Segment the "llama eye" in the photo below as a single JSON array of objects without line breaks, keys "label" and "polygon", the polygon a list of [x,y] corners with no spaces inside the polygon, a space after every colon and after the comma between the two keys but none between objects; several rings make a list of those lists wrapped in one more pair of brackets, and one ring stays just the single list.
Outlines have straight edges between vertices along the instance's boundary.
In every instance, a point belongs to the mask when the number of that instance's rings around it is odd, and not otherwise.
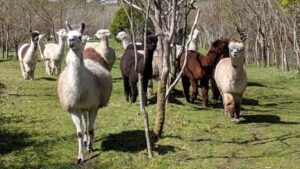
[{"label": "llama eye", "polygon": [[77,37],[80,39],[78,40],[82,40],[82,36]]}]

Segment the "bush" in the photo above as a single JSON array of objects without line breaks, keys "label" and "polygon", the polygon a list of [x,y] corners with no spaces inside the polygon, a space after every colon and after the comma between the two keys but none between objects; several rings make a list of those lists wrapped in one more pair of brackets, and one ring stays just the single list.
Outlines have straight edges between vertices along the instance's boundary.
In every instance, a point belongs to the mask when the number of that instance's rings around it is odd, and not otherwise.
[{"label": "bush", "polygon": [[[124,12],[124,8],[122,8],[118,10],[114,16],[112,21],[110,25],[110,30],[111,32],[113,37],[115,38],[119,31],[124,31],[127,33],[131,34],[130,25],[130,23],[127,16],[125,10]],[[143,17],[138,11],[134,10],[133,11],[133,22],[135,30],[135,33],[137,40],[141,40],[143,29],[144,21]],[[130,8],[128,7],[126,7],[126,9],[129,13],[130,15]]]}]

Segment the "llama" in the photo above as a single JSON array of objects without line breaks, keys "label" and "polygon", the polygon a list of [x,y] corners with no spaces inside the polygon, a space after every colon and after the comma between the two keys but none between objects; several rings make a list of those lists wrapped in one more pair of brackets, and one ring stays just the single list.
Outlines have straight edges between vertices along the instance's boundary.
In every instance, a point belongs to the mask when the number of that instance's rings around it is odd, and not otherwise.
[{"label": "llama", "polygon": [[199,32],[201,32],[197,29],[195,29],[191,37],[191,41],[189,45],[188,50],[192,50],[197,51],[198,47],[199,37]]},{"label": "llama", "polygon": [[34,78],[34,74],[35,68],[38,58],[36,54],[36,51],[38,46],[38,42],[41,37],[45,35],[39,35],[41,34],[37,31],[33,31],[32,33],[31,31],[31,40],[30,44],[27,43],[22,45],[19,49],[18,52],[18,57],[21,69],[22,75],[25,80],[31,79],[32,81]]},{"label": "llama", "polygon": [[64,110],[69,112],[76,127],[78,140],[78,155],[77,164],[83,164],[83,158],[82,147],[87,145],[87,150],[91,153],[93,150],[94,124],[98,109],[107,106],[109,101],[112,90],[112,79],[110,73],[97,58],[101,58],[100,54],[93,49],[87,51],[83,59],[84,47],[85,43],[82,38],[82,34],[85,27],[83,22],[79,30],[74,30],[67,22],[67,44],[70,49],[67,55],[69,59],[69,63],[61,73],[58,80],[57,89],[60,102]]},{"label": "llama", "polygon": [[246,71],[244,65],[244,47],[245,49],[244,43],[246,39],[246,35],[241,35],[240,39],[234,39],[230,40],[229,45],[229,50],[230,58],[224,58],[217,64],[214,76],[217,85],[221,94],[224,107],[225,111],[225,114],[229,114],[232,121],[239,122],[240,111],[242,96],[246,89],[247,83],[247,76]]},{"label": "llama", "polygon": [[[182,83],[184,91],[184,96],[188,102],[194,103],[197,95],[198,86],[198,82],[200,79],[200,85],[204,104],[207,108],[208,104],[208,83],[210,79],[213,75],[213,71],[216,65],[220,59],[229,55],[228,51],[228,47],[229,39],[218,39],[212,43],[210,50],[208,52],[206,57],[202,55],[196,51],[192,50],[188,51],[187,62],[186,66],[184,69],[182,77]],[[180,69],[184,65],[185,53],[180,56],[179,63]],[[192,85],[192,92],[190,96],[189,92],[190,85]]]},{"label": "llama", "polygon": [[40,43],[41,48],[41,52],[44,59],[46,69],[46,73],[49,75],[53,75],[53,74],[57,75],[60,74],[61,70],[61,66],[64,55],[64,46],[66,34],[66,30],[65,29],[61,29],[56,33],[58,36],[58,44],[53,43],[49,43],[42,47],[43,45],[44,44]]},{"label": "llama", "polygon": [[116,59],[116,57],[114,49],[109,46],[108,38],[110,35],[110,31],[107,29],[101,29],[100,31],[99,29],[95,35],[100,41],[100,43],[96,42],[87,42],[85,46],[85,49],[90,48],[94,48],[96,52],[98,52],[106,61],[109,67],[109,70],[111,70],[114,63]]},{"label": "llama", "polygon": [[144,56],[141,52],[137,52],[137,72],[135,69],[135,57],[134,50],[129,50],[130,46],[127,47],[122,57],[121,58],[120,67],[124,85],[124,90],[126,98],[126,100],[131,102],[132,103],[136,102],[137,96],[137,88],[138,76],[138,72],[141,72],[143,76],[143,93],[146,93],[147,89],[148,82],[152,77],[152,62],[154,50],[156,49],[156,45],[158,40],[157,36],[152,35],[148,35],[147,40],[148,56],[144,64]]},{"label": "llama", "polygon": [[[148,85],[147,94],[149,97],[153,94],[153,79],[157,81],[159,80],[161,69],[160,65],[161,59],[156,49],[153,54],[152,65],[152,77],[153,78],[149,79]],[[125,50],[134,50],[134,48],[132,43],[130,40],[129,35],[122,31],[123,32],[119,32],[116,38],[122,41],[123,46]],[[176,54],[175,58],[178,59],[178,58],[181,54],[183,50],[183,49],[181,45],[176,45]],[[144,46],[142,44],[138,43],[136,43],[136,49],[137,49],[139,53],[143,53]],[[172,45],[171,47],[173,47]]]}]

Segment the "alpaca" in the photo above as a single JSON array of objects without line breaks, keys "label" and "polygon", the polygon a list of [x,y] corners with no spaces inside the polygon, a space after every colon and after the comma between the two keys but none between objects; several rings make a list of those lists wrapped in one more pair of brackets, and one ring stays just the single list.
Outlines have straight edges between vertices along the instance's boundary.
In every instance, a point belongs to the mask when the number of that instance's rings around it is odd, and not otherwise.
[{"label": "alpaca", "polygon": [[143,93],[146,93],[147,89],[148,82],[152,77],[152,62],[154,50],[156,49],[156,45],[158,40],[157,36],[151,35],[147,36],[147,41],[148,55],[147,59],[144,64],[144,56],[141,52],[137,52],[137,72],[135,69],[135,57],[134,50],[129,50],[130,46],[127,47],[122,57],[121,58],[120,67],[124,85],[124,90],[126,98],[126,100],[131,102],[133,103],[136,101],[137,97],[137,88],[138,76],[138,72],[141,72],[143,76]]},{"label": "alpaca", "polygon": [[22,75],[25,80],[31,79],[32,81],[34,78],[34,74],[35,68],[38,58],[36,54],[36,51],[38,46],[38,42],[41,37],[45,35],[39,35],[41,34],[37,31],[33,31],[32,33],[31,31],[31,40],[30,44],[27,43],[22,45],[19,49],[18,52],[18,57],[21,69]]},{"label": "alpaca", "polygon": [[85,46],[85,49],[89,48],[93,48],[105,59],[108,64],[109,68],[109,70],[111,70],[114,63],[116,59],[116,57],[114,49],[109,46],[108,38],[110,35],[110,31],[106,29],[100,29],[102,30],[98,30],[96,34],[95,33],[96,38],[100,39],[100,43],[98,42],[87,42]]},{"label": "alpaca", "polygon": [[[209,79],[213,76],[213,72],[216,65],[220,59],[229,55],[228,51],[228,47],[229,39],[218,39],[212,43],[211,47],[206,57],[202,55],[196,51],[192,50],[188,51],[187,62],[186,66],[184,69],[182,77],[182,83],[184,90],[184,96],[188,102],[194,103],[197,95],[198,86],[198,82],[200,79],[200,85],[204,104],[207,108],[208,104],[208,85]],[[180,56],[179,63],[180,68],[182,68],[184,63],[185,57],[185,52]],[[192,93],[190,96],[189,91],[190,85],[192,85]]]},{"label": "alpaca", "polygon": [[[59,40],[58,44],[53,43],[49,43],[44,46],[44,48],[43,50],[41,46],[42,54],[42,55],[44,59],[46,69],[46,73],[49,75],[53,75],[53,74],[57,75],[60,74],[61,70],[61,66],[64,55],[64,45],[65,41],[66,31],[65,29],[61,29],[56,33],[58,36],[58,40]],[[42,44],[39,45],[42,46]]]},{"label": "alpaca", "polygon": [[70,49],[67,55],[69,59],[69,63],[61,73],[58,80],[57,89],[60,102],[64,110],[69,112],[76,127],[78,140],[78,155],[77,164],[83,163],[83,158],[82,147],[86,145],[89,152],[93,151],[94,124],[98,109],[107,106],[112,92],[112,79],[110,73],[97,58],[101,58],[100,54],[93,49],[87,50],[83,59],[84,47],[85,43],[82,38],[82,34],[85,26],[83,22],[79,30],[74,30],[67,22],[67,44]]},{"label": "alpaca", "polygon": [[197,51],[198,49],[199,36],[199,32],[201,32],[197,29],[195,29],[191,37],[191,41],[189,45],[188,50],[192,50]]},{"label": "alpaca", "polygon": [[242,36],[238,39],[234,39],[230,40],[229,45],[229,50],[230,58],[224,58],[217,64],[214,76],[217,85],[221,94],[225,111],[225,114],[229,114],[232,121],[239,122],[240,111],[242,96],[246,89],[247,83],[247,76],[246,71],[244,65],[244,47],[245,49],[244,43],[246,39],[246,36]]}]

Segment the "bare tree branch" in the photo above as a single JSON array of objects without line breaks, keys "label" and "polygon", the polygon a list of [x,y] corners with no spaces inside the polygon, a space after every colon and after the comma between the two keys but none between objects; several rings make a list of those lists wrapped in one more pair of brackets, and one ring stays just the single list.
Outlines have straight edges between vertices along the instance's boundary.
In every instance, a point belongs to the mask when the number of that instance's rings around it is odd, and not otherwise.
[{"label": "bare tree branch", "polygon": [[[180,72],[175,80],[170,86],[166,93],[165,99],[166,97],[167,99],[169,95],[172,89],[173,89],[180,79],[182,74],[183,74],[183,70],[185,69],[187,63],[188,47],[191,41],[191,38],[189,38],[189,39],[186,44],[185,49],[185,56],[184,63]],[[200,9],[198,9],[197,12],[197,14],[191,30],[189,37],[193,37],[192,36],[192,35],[197,24],[200,12]]]}]

